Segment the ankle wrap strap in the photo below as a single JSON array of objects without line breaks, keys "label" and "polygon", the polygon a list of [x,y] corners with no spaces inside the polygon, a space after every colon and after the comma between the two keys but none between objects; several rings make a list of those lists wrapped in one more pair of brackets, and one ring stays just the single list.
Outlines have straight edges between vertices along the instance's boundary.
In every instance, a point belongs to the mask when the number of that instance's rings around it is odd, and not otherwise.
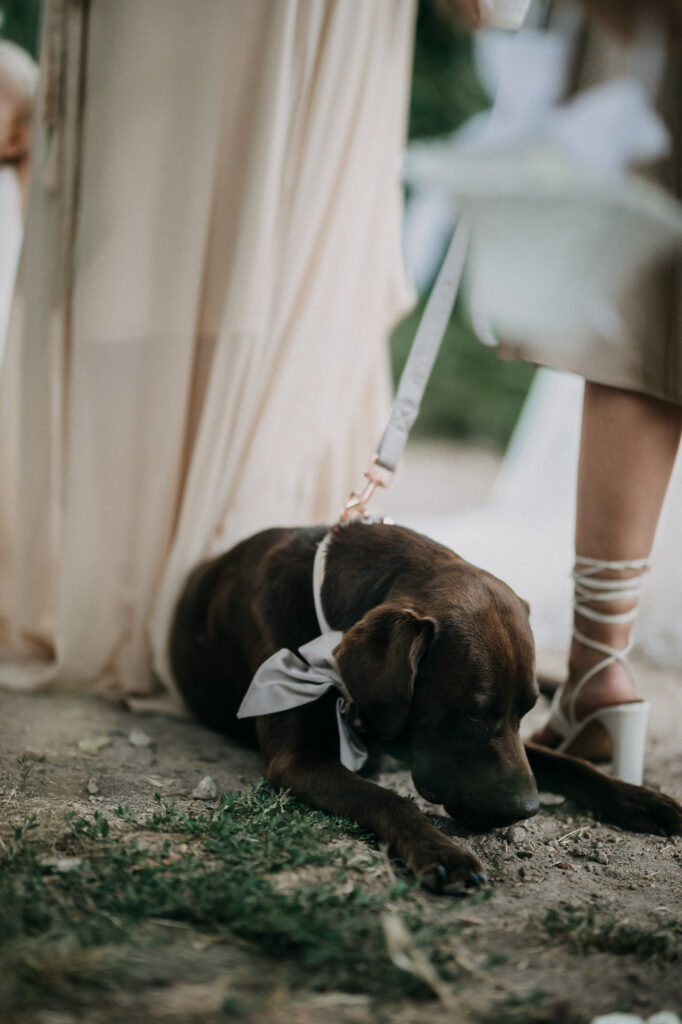
[{"label": "ankle wrap strap", "polygon": [[[633,622],[637,614],[637,605],[646,573],[651,569],[647,558],[628,561],[607,561],[577,556],[573,572],[574,586],[574,610],[584,618],[603,624],[624,624]],[[600,661],[585,674],[573,690],[568,710],[568,719],[575,723],[575,707],[578,696],[587,682],[606,667],[617,662],[623,666],[635,684],[634,674],[626,658],[632,647],[631,640],[624,648],[616,649],[586,636],[574,626],[573,635],[582,645],[605,655],[604,659]],[[632,609],[620,613],[598,611],[589,606],[594,603],[616,601],[634,601]],[[609,579],[597,578],[599,574],[608,571],[626,571],[636,574],[623,578]]]},{"label": "ankle wrap strap", "polygon": [[[632,609],[620,613],[600,612],[590,607],[591,602],[638,601],[646,573],[651,569],[647,559],[640,559],[629,561],[606,561],[577,556],[572,574],[574,581],[574,608],[581,616],[596,622],[612,624],[633,622],[638,612],[636,604]],[[596,578],[597,574],[606,571],[630,571],[638,574],[625,578],[610,579]]]}]

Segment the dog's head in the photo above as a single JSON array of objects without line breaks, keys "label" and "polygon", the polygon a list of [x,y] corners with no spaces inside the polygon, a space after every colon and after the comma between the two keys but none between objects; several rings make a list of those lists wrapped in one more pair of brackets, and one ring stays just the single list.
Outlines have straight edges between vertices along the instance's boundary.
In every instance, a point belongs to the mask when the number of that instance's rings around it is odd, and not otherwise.
[{"label": "dog's head", "polygon": [[519,733],[520,718],[534,705],[537,695],[534,667],[534,651],[527,606],[501,581],[464,563],[452,566],[410,598],[393,589],[387,600],[369,611],[347,631],[335,651],[341,677],[368,724],[389,749],[397,743],[409,761],[415,786],[426,799],[442,805],[451,816],[476,829],[499,826],[534,815],[538,808],[537,790]]}]

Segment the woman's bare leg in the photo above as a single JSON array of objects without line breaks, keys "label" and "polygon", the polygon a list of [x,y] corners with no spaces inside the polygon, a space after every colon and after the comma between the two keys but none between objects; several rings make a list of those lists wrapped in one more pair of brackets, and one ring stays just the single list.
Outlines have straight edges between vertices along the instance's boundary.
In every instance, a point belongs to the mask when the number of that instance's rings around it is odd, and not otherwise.
[{"label": "woman's bare leg", "polygon": [[[576,552],[579,556],[607,561],[630,561],[648,557],[682,433],[682,406],[634,393],[586,382],[578,476],[576,536]],[[632,681],[622,665],[615,663],[598,673],[586,685],[577,699],[575,711],[578,721],[598,707],[630,700],[636,696]],[[598,623],[576,613],[574,626],[587,637],[617,649],[625,648],[629,638],[632,623]],[[562,708],[567,709],[572,690],[588,669],[604,658],[603,654],[584,646],[574,638],[570,649],[568,679],[562,690]],[[599,756],[604,744],[596,729],[589,736],[586,731],[568,751],[585,756]],[[618,613],[631,610],[634,601],[600,602],[597,611]],[[532,739],[549,746],[555,746],[560,738],[547,724]],[[600,573],[600,579],[627,578],[635,573],[620,570]]]}]

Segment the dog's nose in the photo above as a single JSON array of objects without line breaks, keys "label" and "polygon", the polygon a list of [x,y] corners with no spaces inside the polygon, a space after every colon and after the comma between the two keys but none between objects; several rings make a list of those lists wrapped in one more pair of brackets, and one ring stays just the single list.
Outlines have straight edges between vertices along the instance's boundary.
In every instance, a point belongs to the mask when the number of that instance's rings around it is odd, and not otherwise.
[{"label": "dog's nose", "polygon": [[508,810],[508,819],[504,824],[508,824],[534,816],[539,811],[539,800],[537,792],[528,792],[530,793],[520,794],[510,800]]},{"label": "dog's nose", "polygon": [[539,801],[537,792],[530,791],[507,796],[504,800],[497,802],[486,801],[476,806],[445,806],[447,813],[454,819],[473,829],[486,830],[492,828],[502,827],[533,816],[539,811]]}]

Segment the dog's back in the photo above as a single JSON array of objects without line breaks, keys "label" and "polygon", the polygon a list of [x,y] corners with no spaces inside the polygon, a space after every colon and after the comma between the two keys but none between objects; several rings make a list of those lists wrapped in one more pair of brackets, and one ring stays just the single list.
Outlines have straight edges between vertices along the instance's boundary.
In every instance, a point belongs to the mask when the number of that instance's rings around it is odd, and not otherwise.
[{"label": "dog's back", "polygon": [[[257,666],[281,646],[291,645],[297,638],[290,636],[294,622],[299,644],[312,638],[318,630],[310,593],[310,572],[315,546],[326,530],[320,529],[275,528],[263,531],[245,540],[224,554],[197,566],[189,575],[180,594],[171,629],[169,651],[174,679],[189,709],[200,721],[230,735],[251,741],[255,738],[253,719],[237,720],[236,713]],[[263,615],[258,613],[271,602],[279,604],[287,619],[286,637],[278,635],[276,614]],[[300,614],[291,615],[294,607]]]}]

